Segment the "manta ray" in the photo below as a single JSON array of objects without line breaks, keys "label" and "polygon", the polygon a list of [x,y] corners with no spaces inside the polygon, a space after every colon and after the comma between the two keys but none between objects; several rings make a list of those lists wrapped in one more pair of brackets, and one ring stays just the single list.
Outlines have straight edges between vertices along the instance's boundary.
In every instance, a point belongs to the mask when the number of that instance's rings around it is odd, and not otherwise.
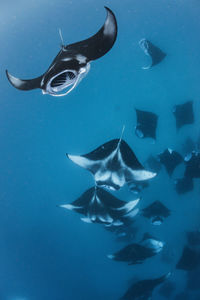
[{"label": "manta ray", "polygon": [[173,113],[176,121],[176,128],[179,129],[184,126],[186,125],[193,124],[194,122],[194,116],[193,105],[193,101],[188,101],[184,103],[179,105],[175,105],[173,109]]},{"label": "manta ray", "polygon": [[7,78],[14,87],[20,90],[26,91],[34,89],[41,89],[43,94],[48,94],[52,96],[64,96],[71,92],[79,83],[84,76],[86,76],[90,68],[90,62],[103,56],[111,49],[115,42],[117,37],[117,22],[114,13],[106,6],[107,16],[104,24],[96,34],[85,40],[75,43],[67,45],[61,45],[61,49],[46,72],[37,78],[26,80],[28,79],[20,79],[13,76],[6,70]]},{"label": "manta ray", "polygon": [[150,65],[143,67],[143,69],[149,69],[154,66],[158,64],[165,58],[166,54],[159,48],[153,44],[148,40],[144,38],[139,41],[139,45],[146,55],[151,57],[151,61]]},{"label": "manta ray", "polygon": [[136,206],[140,200],[139,198],[131,201],[127,202],[120,200],[108,192],[103,189],[96,186],[89,189],[80,196],[80,197],[70,204],[59,205],[62,207],[69,210],[72,210],[85,216],[81,218],[81,220],[88,223],[101,223],[105,225],[109,225],[118,226],[122,225],[124,220],[134,218],[132,217],[136,216],[139,210]]},{"label": "manta ray", "polygon": [[139,243],[133,243],[126,246],[122,248],[122,249],[115,253],[107,256],[109,258],[113,260],[118,261],[128,262],[129,265],[136,264],[140,264],[144,262],[144,260],[145,260],[157,254],[163,249],[164,243],[152,237],[147,233],[144,236],[143,240]]},{"label": "manta ray", "polygon": [[181,155],[176,151],[169,148],[168,148],[161,153],[158,156],[159,159],[161,164],[163,164],[169,176],[171,176],[178,165],[182,163],[183,161],[183,159]]},{"label": "manta ray", "polygon": [[152,299],[152,295],[155,288],[160,285],[167,279],[168,279],[171,274],[170,272],[158,278],[152,279],[147,279],[138,281],[134,283],[130,286],[126,292],[123,297],[120,298],[120,300],[148,300]]},{"label": "manta ray", "polygon": [[148,137],[153,139],[156,140],[156,131],[157,127],[158,117],[157,115],[151,112],[135,109],[137,118],[137,124],[135,128],[135,131],[136,135],[140,138],[146,138]]},{"label": "manta ray", "polygon": [[145,208],[143,210],[142,208],[141,214],[145,217],[151,220],[152,224],[155,225],[159,225],[163,223],[164,219],[168,217],[171,213],[170,210],[159,201],[155,201],[151,204]]},{"label": "manta ray", "polygon": [[94,176],[95,181],[98,186],[103,186],[109,188],[113,190],[118,190],[127,183],[138,181],[142,181],[147,180],[157,175],[155,173],[145,170],[139,161],[134,153],[126,142],[120,138],[121,139],[114,139],[98,147],[98,148],[87,154],[81,155],[74,155],[66,154],[69,159],[75,163],[91,172]]}]

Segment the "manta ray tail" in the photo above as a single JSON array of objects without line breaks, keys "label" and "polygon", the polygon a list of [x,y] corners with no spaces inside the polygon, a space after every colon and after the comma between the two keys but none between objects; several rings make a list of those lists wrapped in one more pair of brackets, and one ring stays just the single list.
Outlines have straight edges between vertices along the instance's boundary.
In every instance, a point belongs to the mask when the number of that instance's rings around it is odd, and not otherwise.
[{"label": "manta ray tail", "polygon": [[40,88],[41,84],[41,82],[43,75],[39,77],[33,79],[27,80],[20,79],[15,77],[12,75],[6,70],[6,74],[9,81],[14,87],[20,90],[22,90],[26,91],[38,88]]}]

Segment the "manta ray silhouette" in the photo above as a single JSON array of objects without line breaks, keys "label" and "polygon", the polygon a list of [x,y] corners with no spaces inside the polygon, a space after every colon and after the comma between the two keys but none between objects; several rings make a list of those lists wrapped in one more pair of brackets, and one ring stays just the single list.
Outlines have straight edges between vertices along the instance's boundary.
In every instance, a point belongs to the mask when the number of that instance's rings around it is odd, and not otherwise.
[{"label": "manta ray silhouette", "polygon": [[133,243],[126,246],[122,248],[122,249],[115,253],[107,256],[107,257],[116,261],[119,261],[128,262],[129,265],[136,264],[140,264],[144,262],[144,260],[145,260],[157,254],[163,249],[164,243],[152,237],[147,233],[146,235],[145,233],[143,240],[139,243]]},{"label": "manta ray silhouette", "polygon": [[137,118],[137,124],[135,128],[135,132],[138,137],[141,138],[145,138],[149,137],[154,139],[155,141],[156,139],[156,131],[158,119],[158,116],[155,114],[151,112],[135,109]]},{"label": "manta ray silhouette", "polygon": [[85,40],[65,46],[63,44],[61,49],[46,72],[42,75],[36,78],[28,80],[19,79],[13,76],[6,70],[7,77],[11,84],[17,89],[26,91],[39,88],[42,89],[42,94],[48,94],[52,96],[64,96],[71,92],[79,83],[83,77],[87,74],[90,68],[90,62],[104,56],[112,47],[116,41],[117,33],[117,24],[115,16],[109,8],[105,7],[107,12],[107,16],[104,24],[96,34]]},{"label": "manta ray silhouette", "polygon": [[166,54],[159,48],[153,44],[148,40],[144,38],[139,41],[139,45],[146,55],[151,57],[151,61],[150,65],[143,67],[143,69],[149,69],[154,66],[158,64],[165,58]]},{"label": "manta ray silhouette", "polygon": [[151,204],[142,210],[142,215],[147,218],[151,220],[152,224],[157,225],[161,225],[164,220],[164,218],[166,218],[171,215],[169,214],[171,213],[170,210],[159,201],[155,201]]},{"label": "manta ray silhouette", "polygon": [[161,164],[163,164],[169,176],[171,176],[178,165],[182,163],[183,161],[183,159],[181,155],[176,151],[169,148],[168,148],[158,155],[158,157],[159,159]]},{"label": "manta ray silhouette", "polygon": [[179,105],[175,105],[173,109],[173,113],[176,121],[176,128],[179,129],[184,126],[186,125],[193,124],[194,122],[194,116],[193,105],[193,101],[188,101],[184,103]]},{"label": "manta ray silhouette", "polygon": [[155,288],[160,285],[167,279],[168,279],[171,274],[170,272],[158,278],[152,279],[147,279],[138,281],[132,284],[126,292],[123,297],[120,298],[120,300],[148,300],[152,299],[152,295]]}]

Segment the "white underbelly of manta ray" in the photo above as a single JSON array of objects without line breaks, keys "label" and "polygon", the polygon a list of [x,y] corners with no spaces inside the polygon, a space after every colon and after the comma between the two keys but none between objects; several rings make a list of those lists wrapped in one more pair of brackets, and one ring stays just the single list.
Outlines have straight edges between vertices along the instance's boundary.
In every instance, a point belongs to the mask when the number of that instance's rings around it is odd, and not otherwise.
[{"label": "white underbelly of manta ray", "polygon": [[99,170],[95,175],[94,177],[97,184],[111,189],[114,190],[115,190],[115,188],[111,186],[111,182],[112,183],[116,186],[120,187],[121,188],[126,182],[125,177],[123,173],[119,174],[119,172],[114,172],[104,169],[103,170]]}]

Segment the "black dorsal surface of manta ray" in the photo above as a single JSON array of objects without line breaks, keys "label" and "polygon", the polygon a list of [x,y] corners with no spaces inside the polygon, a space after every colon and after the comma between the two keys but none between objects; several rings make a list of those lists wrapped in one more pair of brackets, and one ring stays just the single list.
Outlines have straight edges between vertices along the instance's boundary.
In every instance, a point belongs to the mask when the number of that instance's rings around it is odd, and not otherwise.
[{"label": "black dorsal surface of manta ray", "polygon": [[66,154],[68,158],[80,166],[90,171],[94,176],[95,181],[98,186],[103,186],[114,190],[118,190],[127,183],[137,181],[142,181],[150,179],[157,175],[155,173],[151,172],[144,169],[144,168],[138,160],[136,156],[129,146],[124,140],[120,139],[114,139],[110,141],[98,147],[98,148],[87,154],[78,156]]},{"label": "black dorsal surface of manta ray", "polygon": [[150,65],[142,68],[145,69],[149,69],[154,66],[158,64],[165,58],[166,54],[159,48],[150,42],[150,41],[146,39],[142,39],[139,41],[139,45],[146,55],[151,57],[151,61]]},{"label": "black dorsal surface of manta ray", "polygon": [[73,210],[85,216],[81,220],[88,223],[101,223],[106,225],[110,225],[119,226],[123,224],[123,220],[126,219],[132,218],[138,213],[139,209],[135,208],[138,203],[140,199],[135,200],[127,202],[120,200],[108,192],[103,189],[96,186],[89,189],[85,192],[76,200],[73,203],[61,205],[59,206],[69,210]]},{"label": "black dorsal surface of manta ray", "polygon": [[183,158],[182,157],[178,152],[173,150],[169,148],[163,152],[158,155],[158,157],[160,161],[161,164],[163,164],[169,176],[171,176],[173,173],[176,167],[183,162]]},{"label": "black dorsal surface of manta ray", "polygon": [[181,257],[176,266],[177,270],[178,269],[189,271],[193,270],[193,269],[197,268],[200,262],[200,254],[199,252],[194,250],[187,246],[184,247]]},{"label": "black dorsal surface of manta ray", "polygon": [[137,124],[135,128],[135,134],[140,138],[151,138],[155,140],[156,138],[156,132],[158,117],[157,115],[151,112],[135,109],[137,118]]},{"label": "black dorsal surface of manta ray", "polygon": [[195,123],[194,122],[193,104],[193,101],[188,101],[183,104],[177,105],[175,105],[173,109],[173,113],[175,117],[176,121],[176,128],[179,129],[183,126],[186,125]]},{"label": "black dorsal surface of manta ray", "polygon": [[194,187],[193,180],[191,177],[184,177],[182,178],[176,179],[175,182],[175,188],[177,193],[181,195],[182,194],[188,193],[188,192],[192,191]]},{"label": "black dorsal surface of manta ray", "polygon": [[193,152],[186,156],[184,160],[186,166],[184,176],[188,178],[200,178],[200,152],[194,151]]},{"label": "black dorsal surface of manta ray", "polygon": [[150,219],[153,225],[160,225],[164,220],[164,218],[167,218],[171,214],[170,210],[159,201],[157,201],[159,200],[155,201],[151,204],[142,210],[142,215],[147,218]]},{"label": "black dorsal surface of manta ray", "polygon": [[126,246],[119,251],[111,255],[108,255],[108,258],[118,261],[128,262],[129,265],[136,264],[140,264],[145,260],[157,254],[162,250],[163,246],[163,242],[153,238],[148,235],[149,236],[145,236],[141,243],[133,243]]},{"label": "black dorsal surface of manta ray", "polygon": [[60,51],[46,72],[37,78],[28,80],[24,80],[17,78],[6,72],[8,79],[15,88],[26,91],[39,88],[42,89],[43,94],[48,94],[54,96],[62,96],[66,95],[76,87],[80,81],[88,72],[90,68],[90,62],[104,56],[112,47],[116,41],[117,33],[117,24],[115,16],[109,8],[105,7],[107,12],[107,16],[104,24],[96,34],[85,40],[65,46],[63,44]]},{"label": "black dorsal surface of manta ray", "polygon": [[148,300],[152,299],[152,294],[154,289],[165,281],[170,275],[170,273],[167,274],[155,279],[147,279],[138,281],[132,284],[123,297],[120,298],[120,300]]}]

